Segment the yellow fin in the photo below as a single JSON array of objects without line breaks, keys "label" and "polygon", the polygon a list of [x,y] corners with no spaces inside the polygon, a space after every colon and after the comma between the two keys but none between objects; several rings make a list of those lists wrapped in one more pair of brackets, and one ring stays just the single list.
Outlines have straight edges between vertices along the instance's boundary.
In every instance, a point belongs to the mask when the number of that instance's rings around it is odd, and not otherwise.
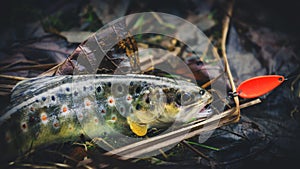
[{"label": "yellow fin", "polygon": [[127,117],[127,121],[130,127],[131,131],[137,135],[138,136],[143,136],[147,134],[147,132],[148,126],[145,124],[140,124],[130,119],[130,117]]}]

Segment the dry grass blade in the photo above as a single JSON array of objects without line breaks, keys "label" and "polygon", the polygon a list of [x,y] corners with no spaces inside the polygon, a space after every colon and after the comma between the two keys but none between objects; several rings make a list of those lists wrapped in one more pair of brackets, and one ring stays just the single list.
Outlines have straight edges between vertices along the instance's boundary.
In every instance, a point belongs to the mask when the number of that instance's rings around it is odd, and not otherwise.
[{"label": "dry grass blade", "polygon": [[34,164],[24,163],[25,164],[20,164],[17,166],[22,167],[30,168],[45,169],[54,169],[58,167],[51,165],[38,165]]},{"label": "dry grass blade", "polygon": [[47,152],[60,155],[60,156],[68,159],[74,162],[77,162],[78,164],[79,161],[75,159],[74,158],[62,153],[57,151],[47,150],[45,151]]},{"label": "dry grass blade", "polygon": [[5,84],[0,84],[0,96],[3,96],[8,95],[12,92],[11,91],[14,86],[15,85]]},{"label": "dry grass blade", "polygon": [[16,85],[4,84],[0,84],[0,89],[5,91],[9,91]]},{"label": "dry grass blade", "polygon": [[[221,43],[221,50],[224,61],[225,70],[228,76],[229,82],[231,86],[233,94],[234,93],[236,92],[236,88],[234,83],[231,71],[229,65],[226,52],[226,41],[229,27],[230,21],[230,17],[232,16],[233,10],[234,0],[230,0],[228,5],[227,12],[228,15],[226,15],[223,21],[223,25]],[[236,110],[233,114],[233,116],[234,114],[236,119],[233,121],[237,122],[239,120],[240,114],[239,100],[237,96],[236,96],[233,98],[236,106]]]},{"label": "dry grass blade", "polygon": [[21,81],[24,80],[28,79],[28,78],[16,76],[12,76],[8,75],[0,74],[0,78],[4,78],[8,79]]},{"label": "dry grass blade", "polygon": [[29,70],[39,70],[48,69],[53,68],[51,67],[58,65],[56,64],[41,64],[43,65],[38,65],[26,66],[15,68],[9,68],[1,70],[0,71],[1,72],[7,72],[12,71],[10,72],[14,71]]},{"label": "dry grass blade", "polygon": [[72,168],[70,165],[61,163],[53,163],[55,166],[63,168]]},{"label": "dry grass blade", "polygon": [[39,77],[48,76],[52,76],[57,74],[58,73],[59,75],[60,69],[61,69],[65,66],[69,65],[68,64],[69,62],[69,64],[72,68],[73,70],[74,68],[74,66],[72,61],[71,60],[71,56],[67,58],[64,62],[57,64],[56,65],[45,72],[41,73],[42,74],[38,75]]},{"label": "dry grass blade", "polygon": [[7,64],[3,64],[3,65],[0,69],[0,71],[4,71],[16,65],[21,64],[39,64],[37,62],[28,60],[18,60],[12,63]]},{"label": "dry grass blade", "polygon": [[203,88],[205,89],[211,85],[215,82],[221,77],[222,77],[224,72],[223,72],[215,78],[207,82],[200,87]]}]

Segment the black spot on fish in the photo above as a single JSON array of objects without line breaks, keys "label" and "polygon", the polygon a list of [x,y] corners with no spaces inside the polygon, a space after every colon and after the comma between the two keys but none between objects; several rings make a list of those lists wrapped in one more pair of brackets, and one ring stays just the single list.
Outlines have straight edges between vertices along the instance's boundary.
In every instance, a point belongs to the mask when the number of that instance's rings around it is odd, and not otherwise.
[{"label": "black spot on fish", "polygon": [[125,110],[125,109],[122,105],[122,107],[120,107],[120,111],[122,114]]},{"label": "black spot on fish", "polygon": [[148,95],[145,100],[145,101],[148,105],[150,103],[150,99]]},{"label": "black spot on fish", "polygon": [[130,86],[133,86],[134,84],[134,82],[132,80],[130,83]]},{"label": "black spot on fish", "polygon": [[100,93],[102,89],[101,90],[101,86],[98,86],[96,89],[97,93]]},{"label": "black spot on fish", "polygon": [[76,90],[74,93],[74,96],[78,96],[78,92]]},{"label": "black spot on fish", "polygon": [[140,93],[142,89],[140,86],[138,86],[135,91],[136,93]]},{"label": "black spot on fish", "polygon": [[136,105],[136,110],[139,110],[143,107],[139,104]]},{"label": "black spot on fish", "polygon": [[66,87],[66,91],[69,92],[70,92],[70,88],[68,87]]},{"label": "black spot on fish", "polygon": [[176,95],[176,103],[179,105],[181,105],[181,93],[179,91]]},{"label": "black spot on fish", "polygon": [[42,97],[42,101],[46,101],[47,98],[44,96]]},{"label": "black spot on fish", "polygon": [[22,124],[22,129],[27,129],[27,124],[25,123]]},{"label": "black spot on fish", "polygon": [[166,97],[167,104],[171,104],[174,100],[174,98],[170,97]]},{"label": "black spot on fish", "polygon": [[129,113],[133,113],[133,108],[131,107],[130,106]]},{"label": "black spot on fish", "polygon": [[83,86],[83,91],[86,91],[86,86]]},{"label": "black spot on fish", "polygon": [[146,81],[143,81],[142,84],[143,87],[146,87],[148,85]]},{"label": "black spot on fish", "polygon": [[181,100],[181,93],[177,93],[176,98],[177,100]]},{"label": "black spot on fish", "polygon": [[29,123],[34,123],[35,121],[35,117],[32,115],[30,115],[29,117],[29,121],[28,119]]},{"label": "black spot on fish", "polygon": [[54,95],[52,95],[51,98],[52,101],[56,101],[54,100],[56,99]]},{"label": "black spot on fish", "polygon": [[117,88],[118,92],[122,92],[123,91],[123,87],[120,85],[119,84]]},{"label": "black spot on fish", "polygon": [[111,87],[111,82],[108,82],[107,85],[109,87]]},{"label": "black spot on fish", "polygon": [[158,92],[156,95],[156,99],[159,100],[161,96],[160,95]]},{"label": "black spot on fish", "polygon": [[103,132],[103,137],[106,137],[108,135],[107,132]]}]

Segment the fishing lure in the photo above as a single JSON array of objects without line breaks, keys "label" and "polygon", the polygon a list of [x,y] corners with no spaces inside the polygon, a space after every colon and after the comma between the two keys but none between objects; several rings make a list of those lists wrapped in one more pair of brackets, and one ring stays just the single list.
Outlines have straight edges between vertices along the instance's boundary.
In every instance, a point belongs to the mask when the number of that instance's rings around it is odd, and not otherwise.
[{"label": "fishing lure", "polygon": [[[121,133],[125,135],[145,136],[149,129],[164,127],[169,125],[175,121],[186,122],[195,117],[199,112],[202,109],[212,101],[212,97],[210,93],[194,84],[186,81],[148,75],[138,75],[134,74],[124,75],[100,75],[84,75],[44,77],[35,78],[20,82],[13,90],[11,102],[13,102],[4,115],[0,117],[0,145],[3,155],[9,157],[17,154],[21,152],[25,152],[32,148],[56,142],[75,140],[79,135],[87,133],[89,137],[113,138],[114,133]],[[112,142],[117,146],[123,143],[116,138]]]},{"label": "fishing lure", "polygon": [[285,78],[283,76],[277,75],[267,75],[263,76],[259,76],[248,79],[242,82],[237,88],[237,95],[243,98],[256,98],[261,96],[269,92],[274,89],[278,86],[283,82]]}]

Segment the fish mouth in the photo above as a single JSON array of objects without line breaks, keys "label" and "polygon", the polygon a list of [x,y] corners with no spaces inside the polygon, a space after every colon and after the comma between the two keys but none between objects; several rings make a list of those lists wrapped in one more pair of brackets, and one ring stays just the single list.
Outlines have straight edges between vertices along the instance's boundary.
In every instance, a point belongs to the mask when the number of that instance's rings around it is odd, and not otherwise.
[{"label": "fish mouth", "polygon": [[208,98],[204,100],[199,101],[188,105],[184,106],[184,110],[186,108],[187,109],[199,107],[203,106],[203,108],[209,105],[213,100],[211,97],[209,98]]},{"label": "fish mouth", "polygon": [[175,118],[180,122],[186,122],[191,120],[197,118],[199,113],[205,109],[205,107],[208,107],[212,101],[212,98],[209,98],[202,100],[189,105],[183,107],[182,111],[179,116],[181,118]]}]

